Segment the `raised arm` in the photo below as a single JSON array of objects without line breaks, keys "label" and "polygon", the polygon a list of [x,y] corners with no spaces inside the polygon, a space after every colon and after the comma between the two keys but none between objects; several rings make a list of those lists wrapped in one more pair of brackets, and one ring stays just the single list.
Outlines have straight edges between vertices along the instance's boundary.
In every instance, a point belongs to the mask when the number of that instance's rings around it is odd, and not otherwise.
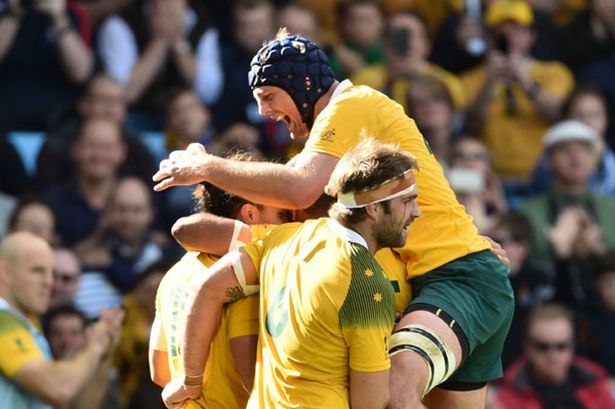
[{"label": "raised arm", "polygon": [[[258,282],[255,266],[243,249],[229,254],[210,267],[201,281],[197,283],[193,297],[189,300],[187,310],[188,312],[184,337],[182,360],[185,372],[185,376],[171,381],[164,389],[162,396],[167,407],[174,407],[187,399],[194,399],[200,395],[205,364],[208,358],[211,343],[220,324],[222,312],[225,303],[232,302],[245,296],[244,286],[239,282],[244,281],[244,284],[252,285]],[[239,280],[236,274],[235,267],[240,263],[243,276],[244,280]]]},{"label": "raised arm", "polygon": [[201,144],[191,144],[186,150],[172,152],[168,159],[162,161],[158,172],[154,175],[153,180],[159,182],[154,189],[160,191],[172,186],[193,184],[203,181],[207,181],[223,189],[256,203],[289,209],[301,209],[309,206],[319,198],[338,160],[334,157],[326,154],[306,152],[301,154],[294,166],[263,162],[242,162],[220,158],[207,153]]},{"label": "raised arm", "polygon": [[72,26],[69,15],[66,8],[68,6],[64,0],[39,0],[35,2],[35,9],[46,14],[50,17],[57,42],[59,58],[66,75],[73,83],[80,84],[86,81],[92,72],[94,65],[94,58],[92,53],[79,34]]}]

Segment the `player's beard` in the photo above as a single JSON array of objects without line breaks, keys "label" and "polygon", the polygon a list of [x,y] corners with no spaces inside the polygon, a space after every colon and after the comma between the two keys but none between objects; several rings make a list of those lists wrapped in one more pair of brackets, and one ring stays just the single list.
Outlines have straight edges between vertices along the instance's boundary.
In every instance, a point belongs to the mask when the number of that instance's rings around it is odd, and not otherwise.
[{"label": "player's beard", "polygon": [[374,239],[378,248],[395,247],[404,247],[407,235],[407,229],[404,228],[404,222],[389,222],[379,225],[374,231]]}]

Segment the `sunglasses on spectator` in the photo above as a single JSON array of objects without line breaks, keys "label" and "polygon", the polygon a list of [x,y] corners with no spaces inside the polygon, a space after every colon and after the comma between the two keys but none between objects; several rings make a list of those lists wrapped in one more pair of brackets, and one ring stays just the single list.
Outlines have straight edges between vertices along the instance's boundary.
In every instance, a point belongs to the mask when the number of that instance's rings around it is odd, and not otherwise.
[{"label": "sunglasses on spectator", "polygon": [[531,347],[537,351],[543,353],[545,353],[551,350],[555,350],[559,352],[564,351],[568,349],[572,346],[572,341],[551,342],[547,342],[536,340],[531,340],[530,343]]},{"label": "sunglasses on spectator", "polygon": [[78,278],[77,274],[68,273],[64,273],[56,271],[54,271],[54,279],[66,284],[73,282]]}]

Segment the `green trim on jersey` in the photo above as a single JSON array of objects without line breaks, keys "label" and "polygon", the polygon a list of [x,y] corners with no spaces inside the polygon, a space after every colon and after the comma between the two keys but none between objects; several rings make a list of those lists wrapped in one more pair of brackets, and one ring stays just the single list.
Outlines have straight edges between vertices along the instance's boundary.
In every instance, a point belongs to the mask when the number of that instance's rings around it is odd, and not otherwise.
[{"label": "green trim on jersey", "polygon": [[0,311],[0,335],[18,330],[28,330],[25,324],[18,318],[13,314],[6,311]]},{"label": "green trim on jersey", "polygon": [[390,282],[367,248],[362,245],[350,242],[351,280],[347,294],[339,313],[340,326],[342,329],[383,327],[392,328],[394,324],[395,298],[393,289]]}]

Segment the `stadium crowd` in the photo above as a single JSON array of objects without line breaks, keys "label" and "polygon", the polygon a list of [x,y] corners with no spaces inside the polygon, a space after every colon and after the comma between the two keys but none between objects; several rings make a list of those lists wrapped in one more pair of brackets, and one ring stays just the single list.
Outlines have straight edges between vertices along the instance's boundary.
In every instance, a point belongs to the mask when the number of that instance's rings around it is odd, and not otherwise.
[{"label": "stadium crowd", "polygon": [[[300,201],[255,200],[275,186],[220,186],[232,192],[254,190],[254,197],[228,197],[210,185],[177,186],[154,193],[152,177],[169,154],[200,142],[208,153],[223,157],[247,151],[241,161],[287,163],[304,149],[305,140],[289,137],[299,129],[289,117],[263,114],[263,97],[248,80],[252,59],[281,27],[311,40],[327,53],[334,80],[369,86],[397,102],[414,122],[479,233],[499,243],[506,253],[515,300],[514,313],[502,354],[504,377],[491,380],[486,398],[486,408],[615,408],[615,188],[615,0],[234,0],[226,3],[197,0],[0,0],[0,350],[0,408],[24,398],[35,408],[165,408],[160,392],[177,374],[177,368],[153,365],[151,354],[164,348],[149,343],[159,329],[156,316],[178,289],[161,286],[194,279],[181,270],[200,262],[184,250],[207,252],[207,267],[231,248],[224,235],[201,237],[201,228],[214,226],[202,211],[252,225],[281,223],[323,216],[330,202],[318,203],[299,218]],[[210,342],[231,344],[222,356],[231,367],[242,353],[232,341],[257,332],[257,326],[239,327],[228,308],[220,327],[227,337]],[[242,390],[218,384],[234,397],[203,402],[206,407],[239,407],[247,398]],[[251,384],[250,363],[232,373],[244,387]],[[428,172],[417,153],[417,177]],[[237,311],[255,302],[249,297],[237,303]],[[298,87],[288,73],[290,87]],[[386,260],[375,258],[386,269]]]}]

